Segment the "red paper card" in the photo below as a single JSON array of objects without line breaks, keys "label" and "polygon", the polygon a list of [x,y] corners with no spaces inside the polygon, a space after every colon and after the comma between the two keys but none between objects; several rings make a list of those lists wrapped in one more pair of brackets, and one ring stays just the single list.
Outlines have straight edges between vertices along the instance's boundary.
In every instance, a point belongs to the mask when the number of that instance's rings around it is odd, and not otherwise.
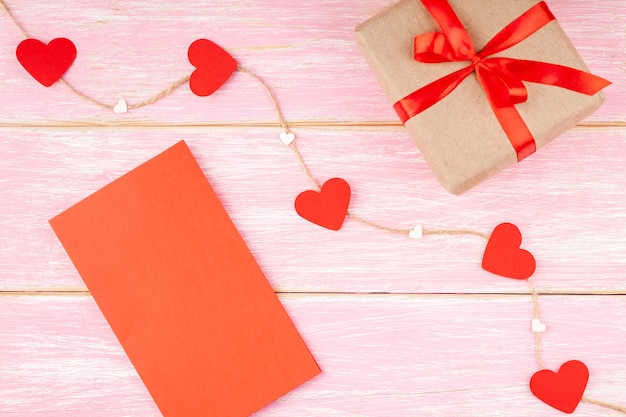
[{"label": "red paper card", "polygon": [[319,368],[185,143],[181,142],[123,176],[52,219],[50,223],[159,408],[165,417],[228,417],[247,416],[321,372]]}]

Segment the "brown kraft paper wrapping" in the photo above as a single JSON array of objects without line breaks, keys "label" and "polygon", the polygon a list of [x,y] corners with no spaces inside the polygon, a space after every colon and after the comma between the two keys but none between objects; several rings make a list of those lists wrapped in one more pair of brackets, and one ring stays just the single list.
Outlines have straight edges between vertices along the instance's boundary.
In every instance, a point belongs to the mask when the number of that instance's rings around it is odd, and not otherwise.
[{"label": "brown kraft paper wrapping", "polygon": [[[469,76],[449,95],[428,109],[409,120],[405,125],[425,159],[443,186],[452,194],[461,194],[503,169],[517,162],[516,153],[492,111],[484,92],[474,73]],[[413,42],[416,35],[441,29],[419,0],[404,0],[384,10],[356,28],[357,40],[368,62],[390,100],[391,105],[416,90],[442,77],[467,66],[468,62],[455,62],[435,64],[417,62],[413,58]],[[526,82],[528,101],[515,106],[534,136],[538,149],[594,112],[605,101],[602,92],[589,96],[557,87]],[[538,0],[448,0],[469,33],[478,51],[499,31],[538,2]],[[589,70],[556,20],[552,21],[522,42],[493,56],[532,60],[558,64],[585,71]]]}]

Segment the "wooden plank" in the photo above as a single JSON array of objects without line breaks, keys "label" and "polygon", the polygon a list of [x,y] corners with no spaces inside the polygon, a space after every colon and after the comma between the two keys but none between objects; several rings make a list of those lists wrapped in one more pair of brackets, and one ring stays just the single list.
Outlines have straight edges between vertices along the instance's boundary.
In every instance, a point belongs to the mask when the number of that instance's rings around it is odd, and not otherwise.
[{"label": "wooden plank", "polygon": [[[558,416],[563,415],[533,398],[528,389],[529,378],[538,368],[534,358],[533,335],[529,329],[533,302],[526,296],[486,296],[282,295],[281,299],[323,369],[320,376],[284,397],[256,415],[277,417],[286,416],[440,416]],[[80,417],[87,415],[98,417],[120,416],[155,417],[160,415],[92,299],[84,296],[13,297],[3,296],[0,300],[0,415]],[[544,359],[547,367],[555,369],[566,360],[576,359],[584,361],[592,372],[586,395],[592,398],[624,405],[626,356],[624,349],[626,311],[624,296],[547,296],[541,298],[543,317],[548,329],[544,334]],[[587,416],[607,416],[607,410],[583,403],[577,412]]]},{"label": "wooden plank", "polygon": [[[207,37],[223,45],[245,66],[262,76],[274,89],[289,121],[302,121],[352,123],[377,121],[397,122],[397,118],[357,47],[354,35],[354,27],[394,1],[386,0],[365,0],[357,3],[347,0],[324,1],[323,5],[292,0],[255,2],[236,0],[226,2],[178,0],[175,7],[168,3],[137,0],[98,4],[66,0],[42,3],[6,0],[16,18],[33,36],[46,41],[62,36],[72,39],[78,47],[78,58],[65,78],[80,91],[112,105],[120,98],[137,103],[165,89],[173,82],[193,70],[186,57],[188,47],[196,38]],[[184,86],[159,104],[122,115],[103,110],[75,96],[60,84],[46,89],[29,77],[16,61],[14,50],[23,37],[6,16],[0,18],[0,123],[149,123],[275,122],[276,118],[263,90],[246,74],[238,74],[211,98],[198,98]],[[621,0],[608,0],[598,3],[581,0],[553,0],[549,4],[592,71],[615,82],[607,90],[607,103],[588,121],[593,122],[624,122],[626,114],[623,103],[626,98],[623,67],[623,52],[626,48],[623,31],[626,21],[626,4]]]},{"label": "wooden plank", "polygon": [[[0,290],[85,289],[79,277],[46,221],[50,218],[180,140],[185,138],[267,276],[278,291],[403,292],[527,292],[526,283],[497,277],[480,269],[485,240],[477,237],[430,236],[420,240],[377,230],[348,219],[340,232],[330,232],[299,218],[292,207],[296,195],[311,187],[290,150],[278,142],[278,129],[181,129],[173,130],[83,129],[5,129],[0,131],[0,144],[3,154],[0,176]],[[540,290],[564,292],[624,292],[626,237],[626,178],[622,172],[626,162],[626,130],[574,130],[525,161],[461,197],[449,195],[436,182],[412,142],[401,130],[301,129],[296,132],[302,154],[319,183],[337,175],[349,181],[354,191],[350,210],[364,218],[387,225],[410,229],[417,223],[433,228],[468,228],[489,233],[496,224],[508,221],[517,224],[524,234],[524,247],[533,252],[539,265],[534,278]]]}]

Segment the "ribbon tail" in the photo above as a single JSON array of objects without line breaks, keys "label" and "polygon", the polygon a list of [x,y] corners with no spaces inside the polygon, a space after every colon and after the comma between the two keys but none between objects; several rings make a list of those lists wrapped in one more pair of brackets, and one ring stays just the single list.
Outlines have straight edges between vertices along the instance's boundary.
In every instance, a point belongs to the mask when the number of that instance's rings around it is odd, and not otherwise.
[{"label": "ribbon tail", "polygon": [[455,61],[457,53],[444,34],[440,32],[433,32],[417,35],[414,39],[414,60],[425,63],[438,63]]},{"label": "ribbon tail", "polygon": [[[485,91],[489,103],[495,115],[517,155],[518,162],[522,160],[536,151],[536,143],[533,136],[528,127],[515,107],[514,108],[515,100],[511,101],[505,85],[500,85],[503,81],[498,74],[488,69],[479,66],[477,69],[477,79]],[[503,95],[508,97],[507,101]]]},{"label": "ribbon tail", "polygon": [[449,94],[470,74],[474,71],[473,66],[469,66],[439,79],[417,90],[396,102],[393,107],[400,118],[403,124],[413,117],[427,109],[438,102]]},{"label": "ribbon tail", "polygon": [[492,104],[492,108],[495,115],[506,134],[517,155],[518,162],[522,160],[536,151],[536,143],[528,127],[517,110],[514,106],[501,107],[497,107]]},{"label": "ribbon tail", "polygon": [[533,137],[527,126],[514,106],[515,104],[525,100],[525,92],[520,90],[521,94],[516,91],[522,82],[511,82],[515,79],[560,87],[584,94],[593,95],[611,83],[606,80],[590,73],[560,65],[541,62],[506,58],[491,58],[484,61],[483,66],[477,66],[477,76],[486,93],[489,102],[497,118],[518,155],[518,162],[536,150],[536,145]]},{"label": "ribbon tail", "polygon": [[612,82],[587,72],[560,65],[528,60],[509,60],[505,65],[510,72],[516,75],[522,80],[532,82],[556,86],[588,95],[593,95]]}]

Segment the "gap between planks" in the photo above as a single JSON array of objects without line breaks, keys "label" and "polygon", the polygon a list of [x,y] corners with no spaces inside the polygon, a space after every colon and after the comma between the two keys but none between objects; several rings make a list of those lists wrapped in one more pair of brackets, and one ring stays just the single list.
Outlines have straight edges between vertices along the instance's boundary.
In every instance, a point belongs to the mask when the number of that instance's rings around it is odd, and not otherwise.
[{"label": "gap between planks", "polygon": [[[366,297],[405,297],[428,298],[487,298],[526,297],[532,293],[529,292],[491,293],[440,293],[388,292],[327,292],[313,291],[309,292],[305,291],[275,291],[276,295],[285,296],[321,296]],[[53,289],[51,290],[20,290],[0,291],[0,297],[41,296],[71,296],[84,297],[91,296],[90,292],[86,290],[76,289]],[[541,296],[626,296],[626,290],[606,291],[538,291],[537,294]]]},{"label": "gap between planks", "polygon": [[[35,122],[29,123],[7,122],[0,122],[0,128],[23,129],[43,128],[50,129],[96,129],[100,128],[149,129],[160,128],[164,129],[223,128],[270,128],[274,129],[281,128],[281,124],[276,122],[235,122],[184,123],[150,122],[136,120],[116,121],[86,121]],[[400,122],[388,121],[354,122],[345,121],[301,121],[287,123],[292,128],[299,128],[324,129],[329,128],[350,130],[355,129],[375,128],[382,129],[405,129]],[[626,121],[608,121],[606,122],[583,122],[574,127],[575,130],[626,129]]]}]

